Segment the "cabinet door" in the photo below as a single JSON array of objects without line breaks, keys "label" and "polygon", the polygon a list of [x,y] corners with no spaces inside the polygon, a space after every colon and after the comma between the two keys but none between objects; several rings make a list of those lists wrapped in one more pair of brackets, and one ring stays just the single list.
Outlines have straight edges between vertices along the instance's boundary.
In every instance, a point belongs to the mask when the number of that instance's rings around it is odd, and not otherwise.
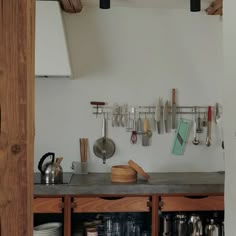
[{"label": "cabinet door", "polygon": [[209,211],[211,210],[218,211],[224,210],[224,196],[173,196],[163,196],[165,197],[161,197],[161,200],[159,204],[161,211],[165,212],[172,211]]},{"label": "cabinet door", "polygon": [[33,204],[33,212],[36,213],[62,213],[63,204],[62,202],[62,198],[35,198]]},{"label": "cabinet door", "polygon": [[96,197],[82,197],[80,198],[75,198],[74,201],[74,212],[76,213],[89,212],[147,212],[150,210],[149,207],[149,197],[117,197],[119,198],[109,197],[104,198]]}]

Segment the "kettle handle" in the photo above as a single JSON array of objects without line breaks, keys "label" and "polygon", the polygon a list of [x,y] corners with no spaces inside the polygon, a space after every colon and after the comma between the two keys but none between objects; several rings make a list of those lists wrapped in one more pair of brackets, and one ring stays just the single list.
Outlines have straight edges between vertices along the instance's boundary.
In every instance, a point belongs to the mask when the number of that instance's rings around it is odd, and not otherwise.
[{"label": "kettle handle", "polygon": [[48,156],[52,156],[52,164],[54,161],[55,157],[55,153],[49,152],[45,154],[41,157],[41,158],[39,162],[38,167],[39,171],[43,174],[46,172],[42,170],[42,166],[44,161]]}]

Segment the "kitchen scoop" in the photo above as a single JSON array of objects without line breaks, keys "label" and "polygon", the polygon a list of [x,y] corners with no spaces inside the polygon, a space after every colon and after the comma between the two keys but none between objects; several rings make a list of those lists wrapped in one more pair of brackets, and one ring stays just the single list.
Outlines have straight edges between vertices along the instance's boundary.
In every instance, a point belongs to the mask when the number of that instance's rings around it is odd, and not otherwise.
[{"label": "kitchen scoop", "polygon": [[96,140],[93,147],[94,154],[98,157],[102,159],[104,164],[105,164],[106,160],[107,159],[111,158],[114,155],[115,151],[115,143],[111,139],[106,137],[106,119],[107,118],[103,117],[102,126],[102,137]]}]

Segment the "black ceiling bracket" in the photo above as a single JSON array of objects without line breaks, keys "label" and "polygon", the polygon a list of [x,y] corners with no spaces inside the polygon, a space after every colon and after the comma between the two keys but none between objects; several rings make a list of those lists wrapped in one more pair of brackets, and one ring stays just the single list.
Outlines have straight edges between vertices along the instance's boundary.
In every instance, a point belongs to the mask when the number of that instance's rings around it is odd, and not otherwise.
[{"label": "black ceiling bracket", "polygon": [[110,0],[100,0],[100,8],[103,9],[109,9],[110,7]]}]

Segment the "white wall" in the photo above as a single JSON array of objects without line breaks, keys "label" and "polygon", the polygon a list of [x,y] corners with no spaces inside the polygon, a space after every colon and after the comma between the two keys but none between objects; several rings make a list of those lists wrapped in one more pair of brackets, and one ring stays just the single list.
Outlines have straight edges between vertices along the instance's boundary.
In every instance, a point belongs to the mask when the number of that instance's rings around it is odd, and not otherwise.
[{"label": "white wall", "polygon": [[236,71],[235,63],[236,59],[235,52],[236,52],[236,48],[235,44],[236,40],[235,18],[235,12],[236,2],[232,0],[224,0],[224,19],[223,23],[224,31],[223,30],[224,36],[224,78],[221,84],[223,92],[224,103],[225,117],[225,121],[224,125],[225,131],[225,138],[227,143],[226,150],[226,168],[225,191],[225,217],[226,235],[228,236],[235,235],[235,218],[236,206],[235,202],[236,196],[235,182],[236,174],[235,175],[236,159],[235,157],[236,153],[236,126],[235,122],[236,118],[236,113],[234,112],[236,95],[235,93],[236,83],[235,77]]},{"label": "white wall", "polygon": [[[109,126],[108,136],[115,141],[117,149],[115,156],[108,160],[106,166],[93,154],[92,147],[95,140],[101,136],[101,119],[95,117],[90,106],[91,100],[106,101],[111,105],[116,102],[120,104],[127,103],[131,105],[153,105],[159,96],[170,100],[172,87],[178,88],[178,105],[213,105],[217,102],[222,102],[221,87],[219,83],[223,76],[222,61],[222,23],[219,17],[206,16],[204,12],[198,13],[190,13],[188,9],[171,10],[167,9],[119,7],[113,7],[108,11],[86,7],[81,14],[65,14],[64,17],[71,60],[74,80],[36,80],[36,132],[35,155],[35,171],[39,159],[45,152],[54,151],[56,155],[64,157],[63,166],[64,170],[68,171],[72,161],[79,161],[79,138],[84,137],[89,138],[90,151],[89,153],[90,171],[109,171],[111,166],[115,164],[124,164],[131,158],[136,161],[147,171],[215,171],[224,170],[224,162],[223,153],[218,139],[213,137],[213,145],[209,148],[204,145],[194,146],[191,142],[191,135],[184,156],[175,156],[171,154],[171,150],[174,133],[161,135],[153,134],[151,147],[144,147],[139,144],[135,145],[130,144],[130,133],[125,132],[124,128],[113,128]],[[219,133],[213,124],[213,134]],[[201,137],[202,142],[205,143],[205,132]]]}]

